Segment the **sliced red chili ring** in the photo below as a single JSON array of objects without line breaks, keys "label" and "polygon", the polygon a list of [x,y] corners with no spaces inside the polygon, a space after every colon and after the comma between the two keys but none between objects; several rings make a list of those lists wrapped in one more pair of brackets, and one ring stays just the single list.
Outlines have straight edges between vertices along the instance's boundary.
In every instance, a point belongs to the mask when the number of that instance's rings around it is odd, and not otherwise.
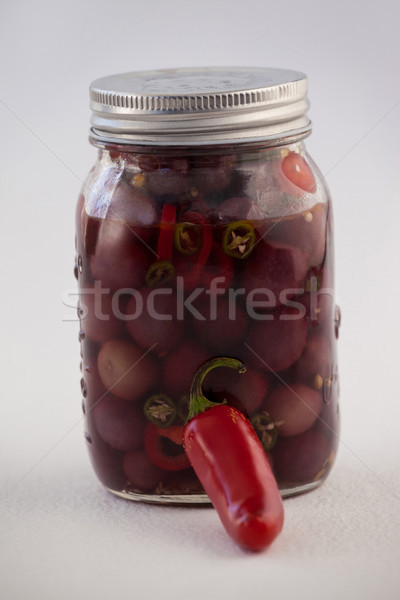
[{"label": "sliced red chili ring", "polygon": [[177,414],[177,408],[175,402],[169,397],[164,394],[159,393],[151,396],[145,401],[143,409],[146,418],[157,426],[163,428],[169,427],[173,422]]},{"label": "sliced red chili ring", "polygon": [[160,228],[160,232],[158,240],[157,253],[160,261],[167,260],[165,259],[172,260],[172,255],[175,223],[176,219],[176,206],[172,204],[164,204],[162,211],[161,223]]},{"label": "sliced red chili ring", "polygon": [[255,237],[254,227],[247,222],[243,221],[238,221],[229,224],[225,230],[223,240],[223,248],[225,253],[229,256],[241,259],[246,258],[252,252],[255,242]]},{"label": "sliced red chili ring", "polygon": [[260,440],[263,446],[266,451],[272,450],[276,443],[278,436],[278,429],[277,425],[266,411],[253,415],[250,419],[250,421]]},{"label": "sliced red chili ring", "polygon": [[184,451],[182,438],[183,426],[173,425],[166,428],[160,428],[150,422],[146,428],[145,439],[145,447],[147,455],[153,463],[160,468],[169,471],[178,471],[190,467],[190,462]]},{"label": "sliced red chili ring", "polygon": [[150,266],[146,274],[145,280],[146,284],[150,287],[154,287],[163,285],[173,280],[175,275],[175,269],[173,265],[170,260],[162,260],[154,263]]}]

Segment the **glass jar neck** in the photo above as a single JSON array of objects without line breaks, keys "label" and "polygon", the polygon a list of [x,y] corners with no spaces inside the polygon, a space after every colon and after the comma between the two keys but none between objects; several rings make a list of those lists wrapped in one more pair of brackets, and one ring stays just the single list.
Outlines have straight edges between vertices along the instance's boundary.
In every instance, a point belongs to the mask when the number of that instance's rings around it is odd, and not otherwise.
[{"label": "glass jar neck", "polygon": [[100,157],[104,153],[133,154],[137,153],[144,154],[155,154],[175,156],[179,156],[183,155],[188,156],[214,155],[231,153],[234,154],[238,153],[257,152],[265,150],[281,149],[287,147],[294,151],[298,151],[305,148],[303,141],[312,133],[309,131],[300,135],[283,137],[278,139],[246,143],[240,142],[230,144],[191,146],[179,146],[139,145],[135,145],[123,143],[113,143],[100,140],[92,136],[89,137],[89,142],[94,146],[100,150]]}]

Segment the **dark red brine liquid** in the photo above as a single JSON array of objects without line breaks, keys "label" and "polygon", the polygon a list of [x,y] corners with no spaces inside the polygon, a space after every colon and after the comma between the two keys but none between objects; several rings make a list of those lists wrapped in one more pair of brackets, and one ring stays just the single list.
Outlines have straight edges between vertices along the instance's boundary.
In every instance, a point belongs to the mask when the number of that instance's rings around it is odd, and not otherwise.
[{"label": "dark red brine liquid", "polygon": [[103,486],[126,497],[158,501],[204,501],[204,492],[190,466],[182,445],[182,430],[187,416],[189,393],[193,376],[202,363],[217,355],[242,359],[248,370],[242,375],[220,367],[205,379],[204,393],[211,401],[225,401],[243,412],[253,425],[266,451],[283,496],[315,488],[327,475],[333,463],[338,443],[339,419],[336,344],[341,316],[334,299],[332,214],[330,200],[319,173],[301,143],[272,148],[236,146],[192,151],[109,147],[99,150],[99,159],[83,187],[77,210],[77,253],[75,269],[80,291],[79,307],[83,405],[86,439],[94,469]]}]

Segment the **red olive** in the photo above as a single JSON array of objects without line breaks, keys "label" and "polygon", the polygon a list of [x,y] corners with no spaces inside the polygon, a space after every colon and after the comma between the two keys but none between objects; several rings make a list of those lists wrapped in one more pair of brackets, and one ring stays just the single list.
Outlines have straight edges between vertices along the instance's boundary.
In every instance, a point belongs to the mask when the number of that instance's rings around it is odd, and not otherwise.
[{"label": "red olive", "polygon": [[250,258],[246,263],[246,267],[242,276],[243,287],[246,289],[247,293],[257,288],[264,290],[271,296],[271,303],[274,299],[277,306],[286,302],[288,298],[293,297],[296,289],[303,290],[307,269],[305,257],[302,251],[295,247],[277,243],[267,243],[261,242],[256,245]]},{"label": "red olive", "polygon": [[146,174],[145,176],[147,189],[150,193],[156,196],[171,194],[175,196],[183,193],[189,190],[190,186],[189,171],[189,162],[187,158],[183,157],[163,157],[152,155],[143,155],[140,159],[140,167]]},{"label": "red olive", "polygon": [[97,366],[97,357],[89,359],[87,356],[87,352],[85,352],[85,357],[82,363],[82,375],[81,384],[82,394],[84,398],[84,404],[90,414],[90,412],[93,406],[107,393],[98,371]]},{"label": "red olive", "polygon": [[154,200],[149,196],[138,190],[124,181],[121,181],[117,186],[114,192],[110,203],[104,216],[105,218],[126,223],[130,226],[137,226],[148,227],[155,224],[157,216]]},{"label": "red olive", "polygon": [[277,389],[268,397],[263,406],[274,422],[278,424],[278,431],[280,436],[292,436],[299,435],[310,429],[318,417],[322,406],[322,400],[321,395],[318,391],[299,383],[288,386],[283,385]]},{"label": "red olive", "polygon": [[155,258],[135,229],[123,223],[107,220],[103,220],[101,224],[95,252],[90,261],[91,272],[94,279],[101,281],[103,287],[113,290],[124,288],[140,288],[144,283],[145,275],[150,264]]},{"label": "red olive", "polygon": [[[239,172],[241,173],[244,183],[243,193],[255,203],[262,208],[264,215],[264,219],[267,215],[270,217],[279,216],[287,213],[289,208],[287,204],[287,199],[286,195],[280,187],[276,186],[272,165],[273,161],[245,161],[239,168]],[[272,223],[266,220],[266,225],[268,226]]]},{"label": "red olive", "polygon": [[[272,320],[260,320],[254,321],[250,328],[246,342],[247,348],[247,360],[256,368],[267,372],[271,371],[281,371],[290,367],[301,355],[305,346],[307,330],[305,318],[300,316],[295,310],[285,309],[271,314]],[[285,320],[289,317],[294,317],[294,320]]]},{"label": "red olive", "polygon": [[319,267],[323,262],[326,245],[326,232],[327,224],[328,204],[319,202],[311,208],[294,215],[292,215],[272,221],[265,230],[265,239],[269,241],[273,241],[294,246],[300,249],[306,255],[308,267]]},{"label": "red olive", "polygon": [[162,480],[165,473],[163,470],[157,467],[151,462],[146,453],[142,450],[137,450],[139,451],[130,452],[125,455],[123,462],[124,471],[134,489],[145,492],[152,491]]},{"label": "red olive", "polygon": [[195,307],[206,320],[201,320],[193,316],[193,327],[196,338],[216,352],[221,354],[228,353],[235,354],[235,350],[240,344],[242,350],[242,344],[247,328],[247,318],[245,313],[236,303],[230,302],[227,298],[219,297],[215,297],[215,311],[213,315],[212,305],[212,298],[208,295],[203,295],[197,302],[193,303]]},{"label": "red olive", "polygon": [[333,360],[333,351],[331,344],[326,336],[318,335],[309,335],[302,355],[293,367],[301,380],[318,390],[322,390],[325,380],[331,376]]},{"label": "red olive", "polygon": [[126,478],[122,465],[124,454],[112,448],[101,439],[94,427],[89,428],[89,435],[87,438],[89,455],[96,475],[104,486],[113,490],[123,490]]},{"label": "red olive", "polygon": [[80,325],[85,334],[95,342],[102,342],[117,337],[123,330],[124,324],[117,317],[114,313],[112,306],[112,296],[108,293],[100,294],[93,288],[85,293],[81,294],[79,303],[80,311],[82,315]]},{"label": "red olive", "polygon": [[132,343],[122,340],[109,340],[102,346],[98,358],[98,370],[103,383],[109,392],[116,396],[125,400],[132,401],[137,400],[152,389],[157,384],[157,367],[152,357],[136,346]]},{"label": "red olive", "polygon": [[231,406],[232,405],[248,415],[252,414],[260,408],[267,395],[269,387],[268,377],[262,372],[249,367],[244,375],[240,375],[227,368],[223,367],[221,368],[212,370],[207,376],[204,382],[203,387],[206,395],[211,393],[217,400],[221,401],[226,398]]},{"label": "red olive", "polygon": [[184,395],[189,393],[193,378],[200,365],[209,358],[209,352],[203,347],[190,340],[182,342],[178,348],[163,359],[162,369],[161,388],[162,392],[167,394],[174,399],[179,400]]},{"label": "red olive", "polygon": [[201,284],[208,290],[212,290],[213,281],[219,278],[218,285],[218,289],[227,290],[230,286],[234,276],[234,268],[233,259],[225,253],[220,243],[214,242],[210,256],[205,266],[201,276]]},{"label": "red olive", "polygon": [[213,192],[217,192],[226,189],[231,183],[234,171],[233,167],[236,161],[235,156],[225,155],[203,156],[193,159],[193,165],[194,185],[199,191],[205,194]]},{"label": "red olive", "polygon": [[162,355],[175,348],[182,338],[184,330],[184,321],[177,318],[177,301],[176,294],[172,289],[166,288],[154,289],[142,288],[139,292],[143,309],[139,314],[139,310],[138,301],[136,296],[132,296],[127,305],[126,312],[128,317],[137,314],[137,318],[127,321],[126,326],[128,331],[137,344],[142,348],[147,349],[151,347],[156,343],[154,350],[156,354]]},{"label": "red olive", "polygon": [[136,450],[143,446],[144,440],[144,433],[146,422],[141,409],[136,404],[128,403],[124,400],[110,395],[107,395],[98,402],[93,410],[94,423],[99,434],[105,442],[109,444],[111,447],[124,452]]},{"label": "red olive", "polygon": [[330,454],[330,448],[327,439],[322,435],[312,429],[300,435],[291,437],[279,437],[273,453],[274,457],[274,470],[281,487],[293,486],[306,484],[318,479],[322,474]]}]

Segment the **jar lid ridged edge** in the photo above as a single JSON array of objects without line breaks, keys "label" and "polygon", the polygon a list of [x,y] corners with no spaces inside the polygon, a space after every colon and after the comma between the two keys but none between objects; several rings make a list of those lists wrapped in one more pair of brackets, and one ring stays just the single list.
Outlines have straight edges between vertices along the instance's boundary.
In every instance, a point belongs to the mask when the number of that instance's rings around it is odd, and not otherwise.
[{"label": "jar lid ridged edge", "polygon": [[[306,114],[309,104],[307,98],[307,78],[302,72],[279,69],[229,67],[214,68],[175,69],[127,73],[105,77],[94,81],[90,87],[90,98],[92,113],[92,132],[95,138],[115,141],[119,133],[121,143],[127,143],[127,137],[137,143],[148,143],[150,139],[159,144],[169,144],[168,136],[172,143],[193,143],[208,134],[208,143],[227,143],[236,140],[235,131],[243,128],[243,117],[248,130],[245,137],[249,139],[268,139],[269,127],[273,136],[310,130],[310,122]],[[243,130],[239,137],[243,139]]]}]

